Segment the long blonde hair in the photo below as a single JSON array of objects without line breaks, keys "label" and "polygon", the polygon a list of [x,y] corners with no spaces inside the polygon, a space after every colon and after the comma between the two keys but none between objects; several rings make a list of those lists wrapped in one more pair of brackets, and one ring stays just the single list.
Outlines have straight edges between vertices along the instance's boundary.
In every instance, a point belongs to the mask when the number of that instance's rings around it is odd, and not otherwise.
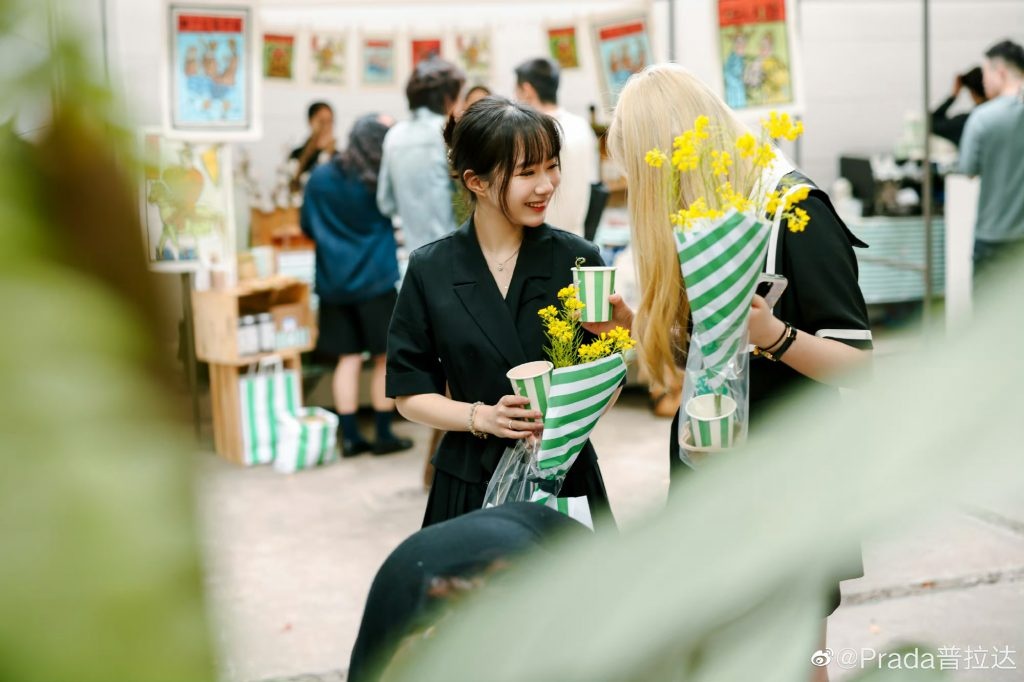
[{"label": "long blonde hair", "polygon": [[[677,195],[682,206],[674,206],[670,175],[665,168],[653,168],[645,162],[645,153],[655,147],[671,151],[674,138],[693,126],[698,115],[706,115],[724,138],[733,140],[749,130],[716,93],[682,66],[668,63],[652,65],[630,78],[620,95],[608,136],[609,153],[626,173],[633,251],[642,298],[637,315],[636,329],[639,341],[641,364],[654,387],[665,387],[677,384],[679,375],[676,358],[684,354],[690,309],[682,278],[669,214],[706,194],[695,173],[681,173]],[[752,191],[754,173],[750,172],[749,161],[737,158],[729,177],[735,190],[746,196]],[[744,177],[750,186],[742,186]]]}]

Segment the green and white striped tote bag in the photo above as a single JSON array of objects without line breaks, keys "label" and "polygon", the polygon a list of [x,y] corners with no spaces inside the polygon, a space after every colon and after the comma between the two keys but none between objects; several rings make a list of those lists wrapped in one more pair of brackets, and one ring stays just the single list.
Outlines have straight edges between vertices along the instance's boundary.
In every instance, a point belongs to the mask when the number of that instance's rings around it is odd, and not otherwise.
[{"label": "green and white striped tote bag", "polygon": [[278,415],[294,415],[299,411],[301,394],[300,381],[297,371],[279,369],[244,375],[239,380],[239,388],[243,445],[243,463],[249,466],[271,463],[276,455],[278,439]]},{"label": "green and white striped tote bag", "polygon": [[325,464],[338,458],[335,449],[339,417],[327,410],[317,407],[307,407],[299,410],[298,415],[280,414],[277,421],[278,443],[274,469],[282,473],[292,473]]}]

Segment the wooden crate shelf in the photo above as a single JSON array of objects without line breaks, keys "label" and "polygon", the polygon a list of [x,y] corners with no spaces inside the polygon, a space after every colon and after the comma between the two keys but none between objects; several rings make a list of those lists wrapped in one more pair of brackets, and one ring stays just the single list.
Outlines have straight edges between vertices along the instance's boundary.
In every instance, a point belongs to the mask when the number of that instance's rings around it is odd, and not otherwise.
[{"label": "wooden crate shelf", "polygon": [[[215,447],[216,453],[229,461],[240,464],[243,460],[243,440],[241,425],[239,382],[248,367],[270,357],[280,357],[286,369],[298,371],[301,377],[301,354],[315,347],[317,329],[309,306],[310,288],[308,284],[290,277],[277,276],[265,279],[247,281],[229,289],[192,292],[196,357],[209,364]],[[275,328],[283,315],[295,318],[298,326],[309,329],[309,342],[306,346],[281,349],[242,356],[238,354],[238,326],[241,316],[268,313],[275,315]]]},{"label": "wooden crate shelf", "polygon": [[241,356],[238,352],[238,333],[239,319],[243,316],[264,313],[274,313],[275,309],[291,309],[299,327],[310,329],[310,342],[308,347],[281,349],[275,352],[310,350],[316,343],[316,326],[309,305],[310,292],[309,285],[294,278],[276,276],[270,278],[248,281],[230,289],[199,291],[193,292],[193,302],[196,356],[199,360],[211,363],[234,365],[243,365],[258,361],[259,354]]}]

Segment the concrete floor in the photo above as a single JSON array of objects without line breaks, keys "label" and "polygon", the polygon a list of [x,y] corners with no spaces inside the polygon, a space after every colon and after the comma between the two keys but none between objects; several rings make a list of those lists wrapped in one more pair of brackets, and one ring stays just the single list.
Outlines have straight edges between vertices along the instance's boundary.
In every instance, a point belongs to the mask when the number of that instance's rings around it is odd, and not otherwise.
[{"label": "concrete floor", "polygon": [[[224,680],[239,682],[285,678],[305,682],[341,682],[366,595],[376,569],[393,547],[419,527],[426,498],[420,481],[427,438],[425,429],[401,421],[395,430],[417,440],[412,452],[380,458],[363,456],[292,476],[281,476],[268,468],[240,469],[208,455],[201,469],[201,499],[207,560],[207,580]],[[962,659],[953,680],[1024,681],[1024,500],[1015,507],[954,515],[914,534],[865,544],[865,578],[843,584],[844,604],[830,620],[829,646],[835,651],[866,648],[883,649],[898,641],[921,641],[940,646],[975,647],[1010,647],[1016,670],[968,669]],[[664,447],[669,422],[652,417],[644,394],[628,394],[598,425],[594,438],[614,513],[623,529],[662,507],[669,481]],[[851,673],[832,663],[833,680],[850,679]]]}]

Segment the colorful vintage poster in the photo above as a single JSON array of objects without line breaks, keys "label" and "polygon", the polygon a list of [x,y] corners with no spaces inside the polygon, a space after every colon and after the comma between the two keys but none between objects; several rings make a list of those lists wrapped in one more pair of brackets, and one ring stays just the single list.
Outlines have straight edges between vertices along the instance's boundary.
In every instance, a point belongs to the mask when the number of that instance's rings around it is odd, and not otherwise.
[{"label": "colorful vintage poster", "polygon": [[579,67],[577,48],[576,29],[574,25],[569,27],[553,28],[547,30],[548,41],[551,58],[559,64],[562,69],[570,69]]},{"label": "colorful vintage poster", "polygon": [[285,80],[293,80],[294,74],[295,39],[294,35],[276,34],[263,34],[263,76],[268,79]]},{"label": "colorful vintage poster", "polygon": [[234,226],[230,145],[222,143],[197,143],[168,139],[155,129],[142,132],[143,178],[140,187],[144,238],[149,266],[154,270],[177,272],[189,272],[219,264],[230,267],[234,257]]},{"label": "colorful vintage poster", "polygon": [[430,39],[413,39],[411,42],[412,66],[413,70],[422,61],[428,60],[433,57],[440,57],[442,41],[438,38],[432,38]]},{"label": "colorful vintage poster", "polygon": [[311,37],[311,82],[318,84],[343,85],[346,80],[347,41],[345,35],[341,33],[313,33]]},{"label": "colorful vintage poster", "polygon": [[648,21],[646,15],[594,24],[594,34],[600,74],[607,105],[612,108],[617,101],[618,96],[630,76],[640,71],[654,61],[648,30]]},{"label": "colorful vintage poster", "polygon": [[489,32],[477,31],[457,34],[455,39],[456,45],[456,63],[465,72],[468,84],[488,84],[491,76],[491,38]]},{"label": "colorful vintage poster", "polygon": [[750,108],[792,104],[794,100],[792,51],[787,23],[786,0],[719,0],[719,35],[724,97],[729,106],[738,110]]},{"label": "colorful vintage poster", "polygon": [[255,95],[252,13],[247,7],[231,6],[220,9],[207,5],[197,6],[170,4],[168,8],[169,45],[167,52],[167,102],[164,127],[171,134],[179,135],[206,132],[224,137],[225,133],[253,134],[258,125],[258,118],[254,112],[258,99]]},{"label": "colorful vintage poster", "polygon": [[362,84],[368,86],[386,86],[393,85],[396,81],[396,65],[395,42],[392,38],[368,38],[362,40]]}]

